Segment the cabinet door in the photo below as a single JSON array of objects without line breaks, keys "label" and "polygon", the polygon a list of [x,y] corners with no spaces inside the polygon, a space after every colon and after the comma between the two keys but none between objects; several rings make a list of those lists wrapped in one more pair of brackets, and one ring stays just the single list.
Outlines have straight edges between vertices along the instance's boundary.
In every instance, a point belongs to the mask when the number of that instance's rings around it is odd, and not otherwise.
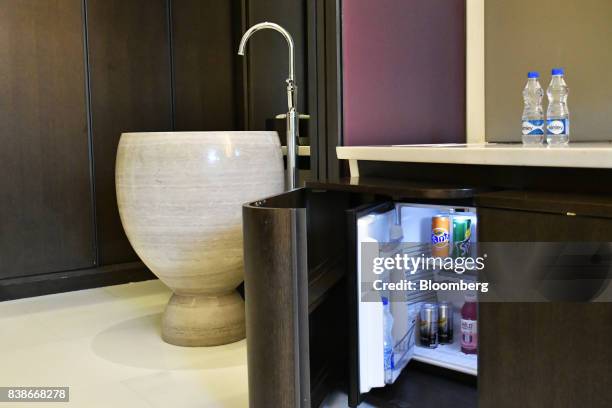
[{"label": "cabinet door", "polygon": [[[479,366],[479,407],[550,407],[568,408],[582,406],[592,408],[612,406],[612,393],[609,386],[610,364],[612,353],[609,342],[612,337],[612,304],[608,302],[594,303],[582,303],[553,302],[549,303],[480,303]],[[482,242],[525,242],[536,241],[549,242],[568,241],[612,242],[612,218],[571,216],[542,212],[487,208],[479,208],[480,224],[480,237]],[[567,202],[567,210],[575,210],[576,202]]]},{"label": "cabinet door", "polygon": [[82,0],[41,1],[37,0],[1,0],[0,5],[0,148],[0,161],[2,168],[0,175],[0,278],[23,276],[94,266],[93,214],[90,178],[85,86],[85,64],[83,44]]},{"label": "cabinet door", "polygon": [[133,261],[137,259],[124,233],[120,220],[116,203],[114,174],[116,153],[121,132],[156,131],[168,131],[172,129],[172,103],[170,67],[170,50],[168,32],[168,10],[166,0],[87,0],[87,23],[90,71],[92,134],[95,165],[96,207],[100,264],[105,265]]}]

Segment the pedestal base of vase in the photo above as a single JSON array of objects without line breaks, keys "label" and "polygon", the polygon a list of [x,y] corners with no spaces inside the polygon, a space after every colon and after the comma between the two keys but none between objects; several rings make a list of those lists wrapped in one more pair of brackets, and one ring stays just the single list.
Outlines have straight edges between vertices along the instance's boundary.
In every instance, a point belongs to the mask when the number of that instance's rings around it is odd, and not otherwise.
[{"label": "pedestal base of vase", "polygon": [[234,291],[217,296],[193,295],[183,295],[173,294],[169,301],[162,318],[162,338],[165,342],[179,346],[215,346],[227,344],[244,339],[246,335],[245,328],[245,317],[244,302],[238,292]]}]

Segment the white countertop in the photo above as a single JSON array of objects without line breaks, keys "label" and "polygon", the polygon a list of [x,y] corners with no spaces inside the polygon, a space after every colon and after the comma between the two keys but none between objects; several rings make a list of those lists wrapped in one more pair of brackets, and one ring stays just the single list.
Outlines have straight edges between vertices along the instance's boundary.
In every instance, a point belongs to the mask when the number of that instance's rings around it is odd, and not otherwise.
[{"label": "white countertop", "polygon": [[599,142],[597,143],[571,143],[566,147],[526,147],[521,144],[498,144],[494,143],[480,144],[450,144],[371,146],[343,146],[337,147],[338,159],[347,159],[352,162],[361,161],[380,161],[430,163],[465,164],[488,165],[529,166],[590,168],[612,168],[612,142]]}]

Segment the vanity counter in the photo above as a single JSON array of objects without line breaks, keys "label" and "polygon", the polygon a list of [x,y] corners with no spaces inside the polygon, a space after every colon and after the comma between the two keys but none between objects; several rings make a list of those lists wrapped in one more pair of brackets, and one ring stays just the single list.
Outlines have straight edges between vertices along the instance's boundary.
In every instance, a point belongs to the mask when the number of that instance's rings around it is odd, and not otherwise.
[{"label": "vanity counter", "polygon": [[585,168],[597,168],[612,169],[612,142],[599,142],[597,143],[571,143],[566,147],[527,147],[520,144],[489,143],[481,144],[437,144],[415,145],[369,146],[337,146],[337,158],[349,160],[352,176],[359,176],[358,161],[372,161],[428,163],[513,166],[554,167]]}]

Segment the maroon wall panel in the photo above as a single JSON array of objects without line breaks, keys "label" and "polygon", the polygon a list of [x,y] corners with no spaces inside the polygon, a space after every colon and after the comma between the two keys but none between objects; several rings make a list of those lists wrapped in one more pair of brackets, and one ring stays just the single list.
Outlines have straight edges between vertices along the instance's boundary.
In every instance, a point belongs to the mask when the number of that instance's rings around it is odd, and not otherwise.
[{"label": "maroon wall panel", "polygon": [[465,30],[465,0],[349,0],[342,2],[343,103],[344,145],[366,145],[465,142],[465,53],[466,49]]}]

